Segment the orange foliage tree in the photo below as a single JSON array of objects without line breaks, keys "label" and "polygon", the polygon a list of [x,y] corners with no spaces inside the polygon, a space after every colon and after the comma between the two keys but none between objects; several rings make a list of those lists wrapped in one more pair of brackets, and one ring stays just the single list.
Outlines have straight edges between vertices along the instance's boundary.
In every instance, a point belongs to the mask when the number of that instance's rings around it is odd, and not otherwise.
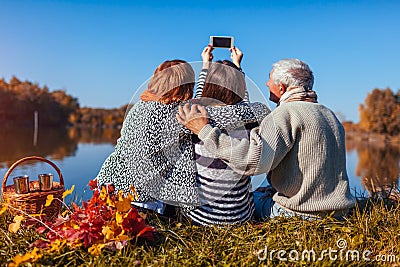
[{"label": "orange foliage tree", "polygon": [[360,115],[360,120],[359,125],[361,129],[371,132],[380,134],[395,135],[400,134],[400,90],[395,95],[390,88],[382,89],[375,89],[370,93],[366,96],[365,103],[360,105],[359,109]]}]

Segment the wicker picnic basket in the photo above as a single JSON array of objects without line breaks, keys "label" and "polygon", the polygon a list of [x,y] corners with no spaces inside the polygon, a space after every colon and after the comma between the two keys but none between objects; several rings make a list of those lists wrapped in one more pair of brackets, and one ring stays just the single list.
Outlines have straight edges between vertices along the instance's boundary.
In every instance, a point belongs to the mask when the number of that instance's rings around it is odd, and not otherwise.
[{"label": "wicker picnic basket", "polygon": [[[4,177],[2,183],[2,196],[4,201],[8,203],[9,207],[9,211],[13,214],[26,213],[31,215],[36,214],[43,217],[49,218],[59,213],[62,205],[62,196],[65,190],[64,185],[64,180],[60,169],[52,162],[44,158],[36,156],[28,156],[17,161],[9,168]],[[45,162],[52,166],[56,171],[59,177],[60,182],[54,182],[51,191],[40,191],[38,181],[30,181],[29,184],[30,192],[23,194],[17,194],[14,185],[6,186],[7,180],[12,171],[20,164],[27,161],[31,161],[33,160]],[[45,207],[46,200],[48,195],[53,195],[54,199],[49,207]]]}]

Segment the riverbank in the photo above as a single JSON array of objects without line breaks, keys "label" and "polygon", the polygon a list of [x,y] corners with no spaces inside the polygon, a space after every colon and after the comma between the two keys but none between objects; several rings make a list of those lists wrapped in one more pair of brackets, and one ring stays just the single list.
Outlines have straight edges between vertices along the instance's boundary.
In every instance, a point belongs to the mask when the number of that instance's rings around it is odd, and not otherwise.
[{"label": "riverbank", "polygon": [[348,130],[346,130],[346,139],[348,140],[360,142],[366,142],[375,145],[380,145],[382,146],[389,145],[397,147],[400,147],[400,136],[392,136],[379,134],[360,131]]},{"label": "riverbank", "polygon": [[[64,245],[38,259],[36,263],[41,265],[62,266],[199,266],[249,266],[268,265],[291,266],[295,265],[332,266],[356,266],[375,265],[379,262],[384,265],[399,266],[400,262],[400,234],[400,209],[398,200],[390,202],[379,200],[365,199],[360,201],[360,206],[354,210],[353,214],[341,222],[328,217],[318,221],[306,221],[295,218],[290,219],[280,218],[260,223],[248,223],[240,226],[222,227],[199,227],[188,224],[183,221],[173,221],[151,214],[147,214],[147,223],[155,227],[160,236],[156,241],[148,243],[131,242],[125,249],[115,251],[103,250],[99,256],[94,256],[81,246],[73,249]],[[9,216],[0,215],[0,230],[3,236],[0,242],[0,261],[2,266],[11,262],[15,255],[22,254],[32,250],[29,244],[41,237],[32,229],[20,229],[16,234],[8,233],[8,225],[13,219]]]}]

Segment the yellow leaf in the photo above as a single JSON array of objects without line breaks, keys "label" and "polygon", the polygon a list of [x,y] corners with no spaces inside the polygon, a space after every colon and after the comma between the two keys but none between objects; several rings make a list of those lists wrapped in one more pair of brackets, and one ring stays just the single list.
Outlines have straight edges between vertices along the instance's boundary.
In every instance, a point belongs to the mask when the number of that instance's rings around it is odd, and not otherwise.
[{"label": "yellow leaf", "polygon": [[126,241],[132,239],[127,235],[122,234],[121,236],[121,234],[117,236],[117,240],[120,241]]},{"label": "yellow leaf", "polygon": [[135,199],[135,198],[132,194],[128,193],[126,196],[126,199],[127,197],[130,201],[134,201]]},{"label": "yellow leaf", "polygon": [[139,196],[137,192],[133,186],[130,187],[131,190],[134,194],[134,200],[139,200]]},{"label": "yellow leaf", "polygon": [[51,244],[49,248],[48,246],[47,252],[51,253],[54,252],[60,251],[60,250],[67,242],[67,240],[63,239],[64,240],[57,239],[52,243]]},{"label": "yellow leaf", "polygon": [[74,191],[75,185],[72,185],[71,189],[65,191],[62,196],[63,199],[67,196],[69,195]]},{"label": "yellow leaf", "polygon": [[50,205],[54,199],[54,196],[52,195],[48,195],[46,199],[45,207],[46,205],[46,207],[49,206],[50,206]]},{"label": "yellow leaf", "polygon": [[37,253],[38,249],[38,248],[35,247],[32,251],[27,253],[24,255],[17,255],[13,258],[13,262],[8,265],[10,267],[16,267],[23,263],[28,262],[34,262],[42,257],[42,255]]},{"label": "yellow leaf", "polygon": [[104,244],[93,244],[88,250],[89,253],[95,256],[97,256],[101,254],[101,250],[104,246]]},{"label": "yellow leaf", "polygon": [[108,194],[105,186],[102,186],[99,196],[99,197],[101,200],[105,200],[109,195]]},{"label": "yellow leaf", "polygon": [[109,240],[113,238],[114,236],[114,232],[107,226],[103,226],[102,232],[106,239]]},{"label": "yellow leaf", "polygon": [[2,207],[0,210],[0,215],[4,213],[7,209],[8,208],[8,204],[6,203],[4,203],[3,202]]},{"label": "yellow leaf", "polygon": [[114,202],[110,197],[111,196],[107,196],[107,201],[106,201],[108,206],[113,207],[115,207],[115,203]]},{"label": "yellow leaf", "polygon": [[14,218],[14,223],[11,223],[9,226],[8,230],[13,233],[16,233],[20,228],[21,221],[25,218],[24,217],[19,215],[16,215]]},{"label": "yellow leaf", "polygon": [[123,220],[123,218],[122,214],[121,214],[118,212],[116,212],[116,221],[117,225],[121,225]]}]

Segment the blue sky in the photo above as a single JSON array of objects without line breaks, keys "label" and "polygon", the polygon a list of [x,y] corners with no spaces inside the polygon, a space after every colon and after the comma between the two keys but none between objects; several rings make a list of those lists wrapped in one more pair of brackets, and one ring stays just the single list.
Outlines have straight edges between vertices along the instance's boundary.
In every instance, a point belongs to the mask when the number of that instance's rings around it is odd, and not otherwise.
[{"label": "blue sky", "polygon": [[[165,60],[178,58],[190,61],[199,61],[202,48],[208,44],[210,35],[231,35],[235,37],[235,44],[244,52],[243,68],[247,76],[268,96],[268,89],[265,85],[272,63],[283,58],[298,58],[307,62],[315,73],[315,89],[319,96],[319,102],[342,114],[349,120],[358,121],[358,106],[372,89],[389,87],[394,91],[400,90],[400,1],[210,1],[79,1],[56,1],[30,0],[8,1],[0,0],[0,76],[8,80],[14,75],[23,80],[27,80],[48,86],[52,90],[61,89],[78,98],[81,106],[100,107],[119,107],[129,102],[135,92],[151,75],[156,67]],[[216,59],[229,58],[229,52],[219,49],[215,54]],[[250,99],[254,101],[261,100],[257,95],[250,93]]]}]

